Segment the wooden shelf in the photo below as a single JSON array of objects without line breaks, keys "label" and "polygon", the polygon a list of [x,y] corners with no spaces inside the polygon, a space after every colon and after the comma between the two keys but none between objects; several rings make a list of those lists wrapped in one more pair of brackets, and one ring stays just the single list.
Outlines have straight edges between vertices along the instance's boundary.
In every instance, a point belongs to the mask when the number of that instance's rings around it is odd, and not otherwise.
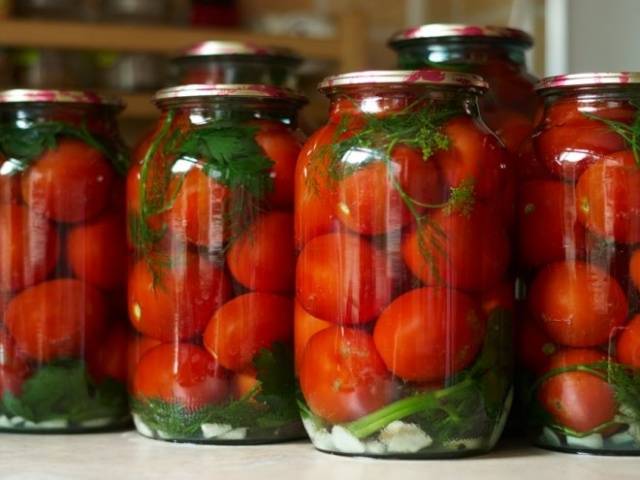
[{"label": "wooden shelf", "polygon": [[192,29],[163,26],[67,22],[18,19],[0,20],[0,44],[11,46],[50,48],[63,48],[87,50],[108,50],[132,52],[144,52],[164,54],[174,54],[181,49],[202,41],[214,39],[229,41],[246,41],[258,44],[293,48],[303,55],[319,59],[340,61],[341,57],[340,39],[315,39],[299,37],[266,35],[247,31],[226,29]]},{"label": "wooden shelf", "polygon": [[126,104],[126,107],[123,114],[126,118],[139,119],[145,119],[157,117],[160,112],[151,101],[153,94],[151,93],[118,94],[116,91],[115,94],[120,96]]},{"label": "wooden shelf", "polygon": [[[262,34],[240,29],[205,29],[158,26],[18,19],[10,18],[0,20],[0,46],[84,50],[102,50],[124,52],[144,52],[171,55],[190,45],[207,40],[245,41],[257,44],[291,48],[307,58],[334,62],[336,71],[350,71],[364,68],[366,64],[366,28],[361,13],[351,11],[342,14],[338,19],[336,37],[324,39]],[[128,104],[123,116],[131,118],[147,118],[156,116],[157,111],[150,101],[150,94],[120,94]]]}]

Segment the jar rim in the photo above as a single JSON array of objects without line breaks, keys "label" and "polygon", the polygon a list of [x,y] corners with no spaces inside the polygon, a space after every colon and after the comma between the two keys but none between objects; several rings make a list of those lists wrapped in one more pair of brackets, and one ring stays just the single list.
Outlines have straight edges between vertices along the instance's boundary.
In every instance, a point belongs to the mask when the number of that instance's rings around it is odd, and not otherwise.
[{"label": "jar rim", "polygon": [[267,46],[258,45],[251,42],[235,41],[227,41],[209,40],[197,43],[181,51],[172,58],[176,61],[193,58],[212,57],[261,57],[290,62],[294,64],[300,64],[303,60],[301,56],[291,49],[285,47]]},{"label": "jar rim", "polygon": [[92,91],[49,89],[10,89],[6,90],[0,90],[0,103],[59,103],[78,104],[97,105],[115,107],[120,109],[125,107],[125,103],[118,97],[100,94]]},{"label": "jar rim", "polygon": [[417,70],[371,70],[345,73],[327,77],[319,84],[318,89],[324,93],[329,93],[337,88],[350,86],[414,84],[419,85],[432,85],[438,87],[450,87],[477,90],[482,93],[489,88],[488,83],[479,75],[432,69],[419,69]]},{"label": "jar rim", "polygon": [[586,73],[566,74],[546,77],[540,80],[534,87],[535,91],[541,94],[548,94],[550,90],[560,90],[583,87],[630,86],[640,86],[640,72],[590,72]]},{"label": "jar rim", "polygon": [[156,93],[153,99],[154,103],[161,104],[167,101],[179,99],[217,98],[269,99],[274,100],[287,101],[301,106],[307,103],[307,98],[303,95],[293,90],[286,88],[263,84],[190,84],[170,87],[160,90]]},{"label": "jar rim", "polygon": [[416,40],[424,40],[461,37],[461,38],[478,39],[507,40],[525,45],[527,47],[533,46],[534,42],[533,36],[523,30],[502,26],[482,25],[464,24],[432,23],[411,27],[397,32],[389,39],[388,43],[391,47]]}]

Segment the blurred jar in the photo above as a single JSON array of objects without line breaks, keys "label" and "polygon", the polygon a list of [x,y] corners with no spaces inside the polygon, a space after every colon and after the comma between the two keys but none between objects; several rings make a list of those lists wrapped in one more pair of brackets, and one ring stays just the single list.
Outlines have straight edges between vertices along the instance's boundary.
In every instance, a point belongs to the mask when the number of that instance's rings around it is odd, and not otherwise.
[{"label": "blurred jar", "polygon": [[191,0],[191,10],[190,21],[192,25],[202,27],[234,27],[240,25],[240,13],[236,0]]},{"label": "blurred jar", "polygon": [[95,71],[93,59],[91,53],[59,50],[20,49],[11,51],[11,59],[13,71],[14,82],[16,86],[28,88],[85,89],[95,86]]},{"label": "blurred jar", "polygon": [[12,74],[13,70],[12,66],[11,57],[8,49],[4,49],[0,48],[0,88],[6,88],[12,86]]},{"label": "blurred jar", "polygon": [[172,60],[174,72],[174,84],[214,84],[218,83],[233,84],[263,84],[281,86],[292,88],[296,87],[298,82],[297,71],[302,62],[302,58],[288,49],[272,47],[261,47],[245,42],[207,41],[190,47]]},{"label": "blurred jar", "polygon": [[153,91],[163,86],[166,80],[167,64],[165,57],[143,53],[127,53],[103,52],[96,56],[100,88],[122,91]]},{"label": "blurred jar", "polygon": [[126,387],[128,338],[125,307],[126,257],[126,224],[124,204],[124,181],[128,163],[117,129],[116,115],[122,108],[120,101],[89,92],[21,89],[0,91],[0,311],[3,322],[0,326],[0,431],[76,432],[93,431],[126,426],[129,422]]},{"label": "blurred jar", "polygon": [[532,154],[528,158],[531,175],[521,183],[518,211],[519,241],[518,257],[526,290],[526,308],[519,334],[518,355],[523,368],[518,376],[527,380],[526,413],[532,440],[537,445],[562,451],[604,454],[640,454],[640,317],[637,313],[640,307],[640,155],[640,73],[588,73],[545,78],[536,87],[544,102],[544,111],[532,138]]},{"label": "blurred jar", "polygon": [[168,21],[171,10],[172,4],[171,0],[102,0],[102,19],[106,21],[115,22],[138,23],[164,23]]},{"label": "blurred jar", "polygon": [[480,119],[477,101],[488,85],[478,76],[448,71],[360,71],[328,78],[319,87],[331,99],[329,122],[310,137],[300,154],[296,170],[295,241],[297,249],[295,331],[296,365],[302,399],[299,403],[305,427],[316,448],[327,452],[378,457],[430,458],[477,454],[490,450],[498,440],[511,404],[513,279],[511,232],[513,217],[512,176],[506,161],[508,153]]},{"label": "blurred jar", "polygon": [[492,130],[497,133],[511,152],[517,152],[522,142],[530,135],[537,101],[532,88],[536,80],[527,70],[525,52],[533,46],[533,38],[526,32],[505,27],[480,26],[449,24],[429,24],[400,31],[390,39],[389,44],[398,54],[398,64],[400,68],[429,68],[444,69],[478,74],[488,81],[491,90],[479,101],[483,118]]},{"label": "blurred jar", "polygon": [[303,434],[297,410],[293,366],[293,301],[294,265],[293,236],[293,175],[302,141],[296,125],[297,112],[305,100],[291,91],[262,85],[224,85],[175,87],[159,91],[155,99],[162,112],[151,137],[138,148],[128,178],[127,198],[132,266],[129,276],[128,302],[130,322],[136,331],[131,394],[132,411],[137,429],[144,436],[166,440],[229,444],[262,443],[298,438]]},{"label": "blurred jar", "polygon": [[13,8],[15,15],[20,17],[35,18],[47,20],[80,20],[93,19],[95,14],[95,0],[17,0],[13,2]]}]

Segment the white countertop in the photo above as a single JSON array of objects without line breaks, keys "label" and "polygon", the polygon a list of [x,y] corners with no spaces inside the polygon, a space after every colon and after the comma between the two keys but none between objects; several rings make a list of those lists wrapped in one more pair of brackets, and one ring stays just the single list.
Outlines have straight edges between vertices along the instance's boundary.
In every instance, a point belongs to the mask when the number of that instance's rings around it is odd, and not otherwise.
[{"label": "white countertop", "polygon": [[304,480],[398,480],[402,479],[439,480],[498,480],[502,479],[533,480],[640,480],[640,457],[607,457],[563,454],[519,446],[502,446],[490,455],[456,460],[407,461],[338,457],[317,452],[306,442],[261,446],[209,446],[167,443],[145,439],[132,432],[123,433],[62,435],[0,434],[0,480],[70,480],[79,479],[138,480],[151,479],[174,480],[230,480],[243,479],[260,480],[270,478]]}]

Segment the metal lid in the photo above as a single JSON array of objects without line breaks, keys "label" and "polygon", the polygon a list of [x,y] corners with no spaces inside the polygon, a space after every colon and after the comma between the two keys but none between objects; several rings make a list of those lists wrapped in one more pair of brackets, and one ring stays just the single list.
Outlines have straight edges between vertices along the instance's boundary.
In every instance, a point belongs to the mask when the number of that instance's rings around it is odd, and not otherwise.
[{"label": "metal lid", "polygon": [[184,50],[177,55],[174,60],[197,57],[236,56],[257,56],[270,57],[297,63],[302,63],[302,58],[292,50],[283,47],[261,46],[248,42],[216,41],[205,41],[194,45]]},{"label": "metal lid", "polygon": [[264,99],[284,100],[300,104],[301,105],[308,101],[305,96],[294,91],[286,88],[260,84],[214,84],[210,85],[200,84],[194,84],[192,85],[175,86],[163,89],[157,92],[154,97],[154,102],[161,103],[168,100],[179,99],[190,99],[208,97],[218,97]]},{"label": "metal lid", "polygon": [[107,96],[89,91],[59,90],[37,89],[12,89],[0,91],[0,103],[72,103],[81,104],[102,105],[116,107],[124,107],[123,101],[116,97]]},{"label": "metal lid", "polygon": [[508,40],[528,46],[532,46],[534,42],[533,37],[525,31],[517,29],[501,26],[484,26],[457,24],[428,24],[410,28],[397,32],[390,38],[389,43],[392,46],[414,40],[418,40],[439,39],[451,37],[463,37],[477,39],[487,38],[488,39],[503,39]]},{"label": "metal lid", "polygon": [[477,75],[433,69],[414,70],[362,71],[336,75],[325,78],[319,85],[319,91],[326,92],[339,87],[363,85],[419,84],[450,87],[469,88],[484,91],[488,89],[488,85],[483,78]]},{"label": "metal lid", "polygon": [[576,87],[592,87],[622,85],[640,85],[640,72],[600,72],[598,73],[583,73],[559,75],[544,78],[536,84],[535,90],[540,92],[552,89],[556,89]]}]

